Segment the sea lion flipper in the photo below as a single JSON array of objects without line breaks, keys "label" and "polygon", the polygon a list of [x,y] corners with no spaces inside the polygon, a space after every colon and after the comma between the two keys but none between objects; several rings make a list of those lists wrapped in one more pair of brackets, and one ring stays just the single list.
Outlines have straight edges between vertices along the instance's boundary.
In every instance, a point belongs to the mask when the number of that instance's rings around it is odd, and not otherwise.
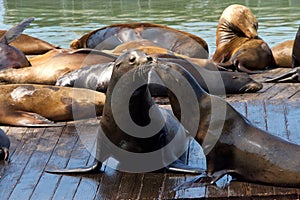
[{"label": "sea lion flipper", "polygon": [[0,160],[9,161],[9,152],[8,148],[5,147],[1,147],[0,150]]},{"label": "sea lion flipper", "polygon": [[183,163],[182,161],[178,160],[177,160],[167,167],[165,168],[169,171],[177,172],[182,173],[200,174],[201,174],[205,172],[205,169],[198,168],[194,167],[192,167]]},{"label": "sea lion flipper", "polygon": [[90,174],[99,173],[103,173],[103,171],[101,171],[102,163],[98,161],[95,161],[92,166],[88,167],[75,168],[65,169],[56,169],[50,170],[52,169],[46,169],[45,172],[53,174]]},{"label": "sea lion flipper", "polygon": [[[27,112],[23,111],[18,111],[10,114],[12,115],[10,116],[6,116],[6,120],[10,121],[9,122],[8,124],[14,125],[16,126],[35,127],[50,127],[65,126],[65,124],[54,123],[54,122],[36,113]],[[9,120],[10,119],[12,120]]]},{"label": "sea lion flipper", "polygon": [[8,44],[17,38],[25,29],[33,20],[34,22],[34,17],[32,17],[24,20],[18,24],[9,29],[0,39],[0,42],[6,44]]},{"label": "sea lion flipper", "polygon": [[263,81],[266,83],[277,82],[298,82],[299,80],[299,74],[300,68],[296,68],[292,70],[276,77],[271,78],[266,80],[267,81]]},{"label": "sea lion flipper", "polygon": [[212,179],[213,178],[209,176],[205,173],[202,174],[198,176],[197,176],[191,180],[183,183],[177,186],[173,189],[174,191],[183,190],[189,188],[201,187],[205,186],[210,185]]}]

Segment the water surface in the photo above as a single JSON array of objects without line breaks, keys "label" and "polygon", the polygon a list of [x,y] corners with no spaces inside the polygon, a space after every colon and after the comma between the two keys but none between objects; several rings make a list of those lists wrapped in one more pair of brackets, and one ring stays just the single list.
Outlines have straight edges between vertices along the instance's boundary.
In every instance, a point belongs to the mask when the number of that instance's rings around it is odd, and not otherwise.
[{"label": "water surface", "polygon": [[222,11],[231,4],[238,3],[250,7],[252,11],[258,19],[259,23],[259,34],[271,47],[278,43],[289,39],[293,39],[300,23],[300,0],[278,0],[274,1],[268,0],[239,0],[235,1],[223,0],[176,0],[172,1],[168,0],[112,0],[108,1],[90,0],[53,0],[49,1],[39,0],[0,0],[0,29],[7,29],[25,18],[34,16],[36,19],[24,33],[37,37],[59,46],[67,48],[71,41],[92,30],[116,23],[141,22],[151,22],[166,25],[198,35],[207,41],[211,55],[215,50],[215,33],[217,24]]}]

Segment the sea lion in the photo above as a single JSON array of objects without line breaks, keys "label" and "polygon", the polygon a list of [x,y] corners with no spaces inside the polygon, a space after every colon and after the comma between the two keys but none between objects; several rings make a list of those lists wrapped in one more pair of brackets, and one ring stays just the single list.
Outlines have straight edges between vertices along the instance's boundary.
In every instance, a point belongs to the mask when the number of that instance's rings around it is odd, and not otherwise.
[{"label": "sea lion", "polygon": [[300,25],[297,32],[297,33],[293,42],[293,46],[291,56],[289,56],[289,59],[292,60],[291,65],[293,69],[292,70],[288,72],[273,78],[270,78],[265,81],[266,83],[275,82],[300,82],[300,41]]},{"label": "sea lion", "polygon": [[9,153],[10,141],[8,137],[2,129],[0,129],[0,162],[1,160],[8,161],[9,157]]},{"label": "sea lion", "polygon": [[[106,99],[100,124],[101,129],[98,134],[95,162],[93,166],[87,168],[83,168],[56,170],[45,170],[51,173],[74,173],[99,172],[103,161],[112,156],[120,163],[117,169],[125,171],[135,172],[148,171],[154,170],[149,165],[155,165],[156,168],[165,167],[169,170],[194,173],[199,173],[199,169],[192,168],[180,162],[172,163],[174,157],[177,159],[186,149],[186,143],[188,140],[185,130],[171,113],[159,108],[154,102],[147,87],[149,70],[154,62],[152,57],[145,55],[142,51],[131,50],[119,56],[115,62],[113,70],[106,94]],[[172,146],[171,141],[174,139],[182,145]],[[153,156],[150,162],[145,160],[150,153]],[[128,105],[124,104],[124,100],[129,97]],[[141,155],[140,160],[134,160],[135,157]],[[123,156],[129,152],[130,156]],[[116,153],[116,146],[118,151],[122,153]],[[164,146],[163,152],[159,151]]]},{"label": "sea lion", "polygon": [[74,110],[71,106],[76,106],[77,112],[75,113],[78,119],[83,118],[93,117],[93,114],[97,115],[101,115],[105,99],[105,94],[85,89],[63,87],[46,85],[13,84],[11,85],[0,85],[0,104],[1,108],[0,113],[0,123],[15,126],[56,126],[53,122],[73,120]]},{"label": "sea lion", "polygon": [[9,45],[12,42],[17,38],[34,19],[35,18],[29,18],[24,20],[18,24],[9,29],[0,39],[0,70],[8,68],[18,68],[30,66],[32,65],[30,63],[25,56],[22,51],[13,46]]},{"label": "sea lion", "polygon": [[274,59],[275,60],[276,66],[281,67],[291,67],[292,65],[292,54],[294,42],[294,40],[288,40],[278,44],[271,48]]},{"label": "sea lion", "polygon": [[246,72],[251,73],[255,70],[262,70],[271,67],[275,66],[275,62],[271,50],[266,42],[259,38],[257,32],[258,24],[257,20],[249,8],[241,5],[233,4],[235,5],[228,6],[223,12],[221,16],[217,27],[216,36],[216,50],[213,56],[213,60],[217,63],[226,68],[230,68],[233,70],[237,70]]},{"label": "sea lion", "polygon": [[61,76],[74,70],[86,65],[90,65],[102,63],[107,63],[115,60],[116,57],[96,50],[90,49],[80,49],[76,50],[62,49],[53,49],[45,54],[37,56],[29,60],[33,66],[24,68],[16,69],[10,69],[4,70],[0,72],[0,82],[15,83],[22,83],[45,84],[54,85],[57,79]]},{"label": "sea lion", "polygon": [[145,39],[156,44],[158,46],[167,49],[176,53],[190,57],[197,58],[208,58],[209,53],[207,43],[201,38],[195,35],[182,31],[166,26],[150,23],[130,23],[128,24],[116,24],[98,29],[91,32],[82,36],[82,37],[71,42],[70,47],[75,49],[82,48],[95,48],[101,50],[111,50],[115,48],[119,45],[126,42],[137,40],[141,40]]},{"label": "sea lion", "polygon": [[[189,103],[191,111],[199,109],[198,117],[200,115],[198,130],[197,129],[195,139],[202,147],[206,158],[207,172],[189,183],[182,185],[182,188],[198,185],[194,182],[199,182],[200,185],[213,184],[226,174],[230,174],[236,179],[250,182],[290,187],[300,187],[300,146],[296,144],[289,142],[256,127],[248,120],[223,99],[206,93],[200,86],[190,73],[180,66],[176,64],[168,65],[158,62],[154,69],[165,85],[180,90],[186,90],[189,88],[181,88],[182,81],[187,81],[192,90],[196,96],[197,102],[192,102],[185,96],[176,96],[176,99],[170,95],[170,102],[173,110],[179,111],[175,115],[184,120],[184,118],[180,113],[180,108],[178,108],[178,101],[185,103]],[[192,118],[196,115],[191,115],[186,121],[194,122],[198,119]],[[192,132],[187,128],[190,133]]]},{"label": "sea lion", "polygon": [[[20,36],[10,43],[10,45],[15,47],[20,50],[26,55],[34,55],[43,54],[53,49],[60,48],[57,46],[55,46],[47,42],[37,38],[30,36],[26,34],[20,34]],[[0,30],[0,37],[2,37],[7,31],[5,30]]]},{"label": "sea lion", "polygon": [[[212,71],[195,65],[187,60],[179,57],[161,54],[155,54],[159,60],[164,60],[165,62],[176,63],[180,64],[192,74],[204,90],[212,94],[221,94],[220,90],[223,86],[226,93],[229,94],[235,93],[256,92],[262,88],[262,84],[261,84],[250,78],[249,74],[237,72],[217,71]],[[107,64],[99,64],[91,66],[87,66],[74,71],[67,74],[61,77],[57,80],[56,85],[73,87],[87,88],[98,91],[102,92],[106,92],[107,87],[112,73],[114,63],[112,62]],[[151,84],[149,87],[152,96],[166,96],[166,91],[164,87],[160,85],[155,85]],[[203,77],[206,79],[215,80],[208,87],[206,82],[204,81]],[[153,82],[155,82],[155,77],[151,77],[154,78]]]}]

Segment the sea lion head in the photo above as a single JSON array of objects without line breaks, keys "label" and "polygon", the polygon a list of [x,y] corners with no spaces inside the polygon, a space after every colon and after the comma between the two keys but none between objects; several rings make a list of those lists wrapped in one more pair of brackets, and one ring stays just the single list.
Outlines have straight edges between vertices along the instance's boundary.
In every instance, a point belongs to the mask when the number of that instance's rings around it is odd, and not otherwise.
[{"label": "sea lion head", "polygon": [[143,52],[139,50],[135,49],[131,49],[122,54],[116,59],[114,69],[113,74],[123,74],[133,69],[133,70],[137,69],[138,70],[145,70],[146,68],[150,69],[150,64],[154,61],[152,57],[147,55]]},{"label": "sea lion head", "polygon": [[256,18],[249,8],[242,5],[234,4],[229,6],[223,11],[223,12],[220,18],[219,23],[217,29],[217,45],[220,43],[226,42],[234,38],[234,36],[252,38],[258,38],[258,34],[257,32],[258,26],[258,22]]}]

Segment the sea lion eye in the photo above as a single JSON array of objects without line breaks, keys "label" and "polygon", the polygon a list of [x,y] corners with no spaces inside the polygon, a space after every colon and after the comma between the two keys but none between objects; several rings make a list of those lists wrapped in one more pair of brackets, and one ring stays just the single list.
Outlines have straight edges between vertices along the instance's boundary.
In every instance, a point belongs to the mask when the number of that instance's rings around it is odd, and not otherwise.
[{"label": "sea lion eye", "polygon": [[129,60],[131,63],[135,62],[136,58],[137,57],[133,56],[132,57],[131,56]]}]

